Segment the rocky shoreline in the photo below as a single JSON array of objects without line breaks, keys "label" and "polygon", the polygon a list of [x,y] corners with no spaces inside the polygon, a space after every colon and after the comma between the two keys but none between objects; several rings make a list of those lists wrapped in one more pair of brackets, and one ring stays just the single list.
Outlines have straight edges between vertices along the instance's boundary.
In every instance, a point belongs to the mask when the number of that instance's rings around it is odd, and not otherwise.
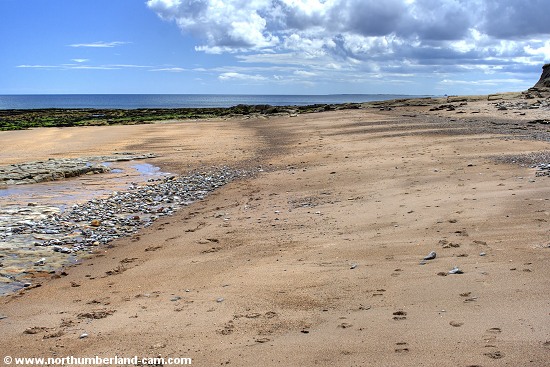
[{"label": "rocky shoreline", "polygon": [[358,103],[345,103],[343,104],[316,104],[304,106],[241,105],[225,108],[162,108],[154,109],[150,108],[130,109],[46,109],[0,110],[0,130],[17,130],[38,127],[98,126],[103,125],[124,125],[147,124],[160,121],[173,120],[185,121],[201,119],[264,116],[295,115],[305,113],[312,113],[332,110],[355,109],[361,108],[362,104]]},{"label": "rocky shoreline", "polygon": [[142,228],[149,226],[159,218],[173,214],[180,208],[202,199],[212,191],[236,179],[251,176],[253,172],[225,167],[214,167],[206,171],[196,172],[183,176],[171,176],[161,179],[152,179],[143,184],[132,184],[128,190],[115,192],[106,198],[94,199],[81,204],[75,204],[67,210],[63,211],[58,208],[30,203],[28,207],[18,206],[10,206],[0,210],[0,247],[2,251],[0,258],[0,284],[5,283],[3,292],[33,285],[32,279],[60,270],[61,266],[77,261],[81,256],[92,252],[98,246],[105,245],[115,239],[132,235]]},{"label": "rocky shoreline", "polygon": [[125,152],[106,156],[85,157],[56,159],[52,158],[45,161],[38,161],[0,166],[0,189],[12,185],[30,184],[49,181],[53,181],[88,174],[92,174],[105,173],[111,170],[105,163],[155,158],[155,154],[137,154]]}]

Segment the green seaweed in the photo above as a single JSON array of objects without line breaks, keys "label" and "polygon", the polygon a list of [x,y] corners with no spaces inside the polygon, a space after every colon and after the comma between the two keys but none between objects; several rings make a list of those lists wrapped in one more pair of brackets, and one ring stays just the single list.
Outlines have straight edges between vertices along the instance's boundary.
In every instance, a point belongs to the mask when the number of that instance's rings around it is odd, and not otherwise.
[{"label": "green seaweed", "polygon": [[255,115],[269,115],[319,112],[340,109],[360,108],[362,104],[350,103],[351,104],[333,105],[320,104],[305,106],[240,105],[227,108],[183,108],[161,109],[45,109],[0,110],[0,131],[26,129],[40,127],[61,127],[84,126],[146,124],[166,120],[186,120],[205,119],[219,117],[246,116]]}]

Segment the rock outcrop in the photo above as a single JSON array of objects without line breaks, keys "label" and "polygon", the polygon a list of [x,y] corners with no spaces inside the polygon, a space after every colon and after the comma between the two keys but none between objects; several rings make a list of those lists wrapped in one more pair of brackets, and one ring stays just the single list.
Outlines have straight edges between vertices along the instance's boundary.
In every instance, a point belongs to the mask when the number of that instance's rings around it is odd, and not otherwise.
[{"label": "rock outcrop", "polygon": [[543,69],[541,77],[534,87],[537,88],[550,88],[550,62],[549,64],[545,64],[542,69]]}]

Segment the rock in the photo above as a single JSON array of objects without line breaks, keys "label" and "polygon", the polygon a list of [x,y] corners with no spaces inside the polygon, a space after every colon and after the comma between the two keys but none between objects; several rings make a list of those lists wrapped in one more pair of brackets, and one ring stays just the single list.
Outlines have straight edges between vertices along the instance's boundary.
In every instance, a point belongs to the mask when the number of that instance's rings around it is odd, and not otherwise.
[{"label": "rock", "polygon": [[79,339],[83,339],[88,337],[89,335],[86,333],[82,333],[79,337]]},{"label": "rock", "polygon": [[436,258],[436,253],[435,251],[431,251],[428,255],[423,258],[423,260],[432,260]]},{"label": "rock", "polygon": [[535,85],[534,87],[537,88],[550,88],[550,63],[546,64],[542,67],[542,72],[541,76],[539,80]]},{"label": "rock", "polygon": [[111,171],[111,169],[101,163],[106,162],[112,162],[124,160],[130,160],[151,158],[155,156],[151,154],[131,154],[123,156],[104,156],[56,159],[52,158],[45,161],[37,161],[5,166],[0,166],[0,188],[4,188],[6,185],[21,184],[26,184],[56,180],[87,174],[104,173]]},{"label": "rock", "polygon": [[464,272],[460,269],[457,267],[455,267],[447,273],[452,274],[463,274]]},{"label": "rock", "polygon": [[[69,206],[63,211],[59,208],[39,205],[33,207],[23,206],[0,208],[0,242],[13,246],[25,246],[50,247],[53,252],[78,256],[82,252],[92,252],[96,246],[105,245],[118,238],[134,236],[139,229],[150,226],[158,218],[174,214],[177,210],[205,197],[214,190],[234,180],[255,174],[258,170],[248,171],[238,170],[220,166],[204,172],[194,172],[186,176],[172,176],[160,179],[155,179],[145,185],[132,184],[128,190],[115,192],[108,196]],[[48,262],[49,257],[40,258],[40,252],[36,250],[36,258],[25,259],[25,264],[34,264],[40,266]],[[20,275],[24,276],[25,269],[22,265]],[[158,246],[145,251],[151,251],[162,248]]]},{"label": "rock", "polygon": [[220,303],[224,301],[224,298],[220,297],[221,298],[217,298],[216,301],[216,302]]},{"label": "rock", "polygon": [[43,332],[47,330],[47,328],[43,327],[38,327],[34,326],[36,327],[31,327],[24,330],[23,332],[24,334],[28,334],[32,335],[37,334]]}]

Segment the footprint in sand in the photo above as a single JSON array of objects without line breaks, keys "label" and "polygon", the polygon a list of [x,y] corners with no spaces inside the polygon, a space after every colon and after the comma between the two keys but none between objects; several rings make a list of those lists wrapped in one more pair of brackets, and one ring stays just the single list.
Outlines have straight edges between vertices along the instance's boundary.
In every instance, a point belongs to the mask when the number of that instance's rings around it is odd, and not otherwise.
[{"label": "footprint in sand", "polygon": [[491,328],[486,330],[485,334],[483,335],[483,339],[487,345],[484,346],[489,347],[494,347],[496,346],[492,343],[495,343],[497,339],[497,335],[501,333],[503,331],[499,328],[495,327],[496,328]]},{"label": "footprint in sand", "polygon": [[392,314],[394,315],[393,320],[399,321],[404,320],[406,320],[406,315],[408,314],[404,311],[397,311]]},{"label": "footprint in sand", "polygon": [[504,354],[502,352],[498,351],[496,351],[492,352],[484,353],[484,355],[492,359],[500,359],[504,357]]},{"label": "footprint in sand", "polygon": [[395,351],[397,353],[405,353],[409,352],[408,343],[404,342],[399,342],[395,344],[397,345],[396,346]]},{"label": "footprint in sand", "polygon": [[143,251],[147,252],[156,251],[163,248],[162,246],[150,246],[148,247]]}]

